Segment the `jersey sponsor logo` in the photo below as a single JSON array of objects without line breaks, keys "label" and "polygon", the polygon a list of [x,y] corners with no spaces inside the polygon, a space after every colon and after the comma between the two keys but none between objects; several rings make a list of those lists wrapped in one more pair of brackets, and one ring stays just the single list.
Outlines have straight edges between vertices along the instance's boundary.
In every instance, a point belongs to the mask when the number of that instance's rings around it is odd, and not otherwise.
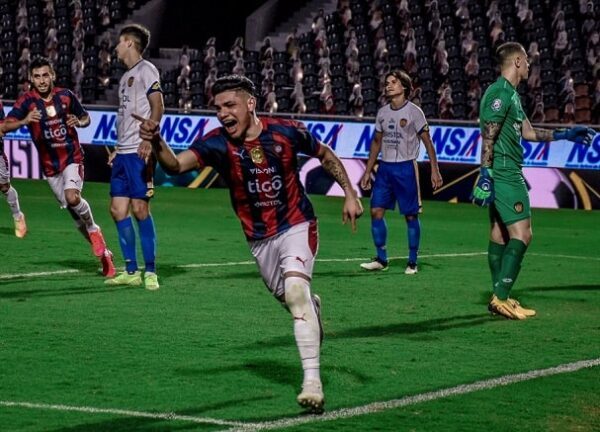
[{"label": "jersey sponsor logo", "polygon": [[500,110],[502,106],[502,102],[501,99],[494,99],[491,104],[491,106],[490,106],[493,111],[498,111]]},{"label": "jersey sponsor logo", "polygon": [[[67,134],[66,126],[62,125],[58,127],[51,129],[44,129],[43,132],[44,138],[48,140],[63,139]],[[55,147],[57,143],[52,143],[52,147]]]},{"label": "jersey sponsor logo", "polygon": [[283,186],[283,181],[281,175],[274,175],[270,180],[262,181],[262,182],[258,179],[252,180],[247,182],[247,188],[249,192],[253,194],[260,193],[264,194],[268,198],[272,200],[278,197],[279,193]]},{"label": "jersey sponsor logo", "polygon": [[128,87],[132,87],[133,84],[135,79],[134,78],[132,75],[131,77],[129,77],[127,81],[127,85]]},{"label": "jersey sponsor logo", "polygon": [[263,150],[259,147],[255,147],[250,150],[250,154],[252,161],[256,164],[260,164],[264,162],[265,158]]}]

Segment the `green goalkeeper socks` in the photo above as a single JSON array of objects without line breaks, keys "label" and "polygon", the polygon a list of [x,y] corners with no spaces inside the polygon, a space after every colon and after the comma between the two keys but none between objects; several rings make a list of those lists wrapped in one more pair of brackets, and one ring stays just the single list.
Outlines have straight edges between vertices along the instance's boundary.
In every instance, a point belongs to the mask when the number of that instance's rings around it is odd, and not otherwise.
[{"label": "green goalkeeper socks", "polygon": [[497,281],[494,285],[494,292],[500,300],[506,300],[519,272],[522,260],[527,249],[527,245],[519,239],[510,239],[505,249],[502,259],[501,269]]},{"label": "green goalkeeper socks", "polygon": [[499,275],[501,271],[502,263],[502,258],[507,245],[494,242],[490,240],[488,247],[488,263],[492,278],[492,288],[499,279]]}]

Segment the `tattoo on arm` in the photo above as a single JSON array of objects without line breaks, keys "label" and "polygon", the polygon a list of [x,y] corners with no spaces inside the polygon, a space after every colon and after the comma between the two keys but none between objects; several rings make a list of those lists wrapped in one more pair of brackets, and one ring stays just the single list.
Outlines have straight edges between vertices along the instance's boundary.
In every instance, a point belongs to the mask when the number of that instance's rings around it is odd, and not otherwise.
[{"label": "tattoo on arm", "polygon": [[491,167],[493,159],[493,147],[501,130],[502,124],[494,122],[485,122],[482,133],[482,138],[483,146],[481,160],[481,165],[484,167]]},{"label": "tattoo on arm", "polygon": [[350,188],[350,182],[346,172],[340,160],[336,158],[329,158],[322,161],[322,166],[336,181],[344,191]]},{"label": "tattoo on arm", "polygon": [[548,142],[553,140],[553,131],[548,129],[546,129],[534,128],[533,130],[535,134],[536,140],[537,141],[543,141]]}]

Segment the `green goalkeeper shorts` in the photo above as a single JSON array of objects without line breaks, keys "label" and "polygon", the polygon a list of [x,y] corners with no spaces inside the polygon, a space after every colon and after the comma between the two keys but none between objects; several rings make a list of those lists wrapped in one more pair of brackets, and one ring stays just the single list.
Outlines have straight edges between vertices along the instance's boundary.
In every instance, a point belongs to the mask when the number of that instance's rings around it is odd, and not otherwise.
[{"label": "green goalkeeper shorts", "polygon": [[505,225],[510,225],[517,222],[531,217],[531,211],[528,191],[525,183],[512,183],[494,180],[494,185],[495,197],[494,201],[490,207],[490,218],[491,222],[496,221],[498,216]]}]

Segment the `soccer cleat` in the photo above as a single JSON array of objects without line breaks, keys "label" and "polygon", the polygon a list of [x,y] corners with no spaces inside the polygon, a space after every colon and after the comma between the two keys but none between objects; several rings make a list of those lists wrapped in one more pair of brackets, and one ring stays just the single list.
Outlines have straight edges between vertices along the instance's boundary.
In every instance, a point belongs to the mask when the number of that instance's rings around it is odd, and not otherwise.
[{"label": "soccer cleat", "polygon": [[18,238],[24,238],[27,232],[27,227],[24,214],[20,212],[20,216],[14,220],[15,236]]},{"label": "soccer cleat", "polygon": [[99,228],[98,230],[92,232],[88,232],[90,241],[92,246],[93,254],[98,257],[102,257],[106,248],[106,244],[103,236]]},{"label": "soccer cleat", "polygon": [[528,318],[531,317],[536,316],[536,311],[532,309],[528,309],[521,306],[519,302],[517,300],[509,298],[507,301],[512,304],[515,309],[520,313]]},{"label": "soccer cleat", "polygon": [[322,413],[325,401],[321,382],[317,380],[306,380],[303,384],[301,393],[297,397],[297,402],[303,407],[314,413]]},{"label": "soccer cleat", "polygon": [[410,262],[408,263],[404,273],[408,275],[418,274],[418,267],[416,263]]},{"label": "soccer cleat", "polygon": [[321,301],[319,296],[315,294],[312,295],[312,300],[314,305],[317,317],[319,327],[320,335],[320,345],[322,345],[324,334],[322,322],[321,317]]},{"label": "soccer cleat", "polygon": [[104,284],[115,286],[119,285],[138,286],[142,285],[142,279],[140,271],[136,271],[131,274],[125,271],[118,275],[113,278],[105,280]]},{"label": "soccer cleat", "polygon": [[116,276],[116,270],[113,261],[113,254],[109,249],[105,249],[104,253],[100,259],[102,264],[102,273],[105,277],[112,278]]},{"label": "soccer cleat", "polygon": [[371,262],[365,263],[360,264],[360,267],[366,270],[371,271],[387,271],[389,267],[388,266],[388,261],[383,260],[378,257],[374,257]]},{"label": "soccer cleat", "polygon": [[152,272],[145,272],[144,276],[144,280],[145,288],[149,290],[156,290],[160,287],[156,273]]},{"label": "soccer cleat", "polygon": [[493,314],[501,315],[508,319],[519,320],[523,320],[528,317],[522,313],[515,307],[514,303],[508,300],[501,300],[494,294],[488,306],[488,310]]}]

